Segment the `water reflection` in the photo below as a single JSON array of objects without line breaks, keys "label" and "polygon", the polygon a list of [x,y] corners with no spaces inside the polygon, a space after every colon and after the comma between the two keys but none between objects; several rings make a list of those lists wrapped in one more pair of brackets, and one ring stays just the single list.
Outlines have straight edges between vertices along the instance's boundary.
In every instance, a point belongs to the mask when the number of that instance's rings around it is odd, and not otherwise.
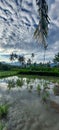
[{"label": "water reflection", "polygon": [[[56,128],[54,125],[55,125],[59,127],[57,124],[57,123],[59,124],[59,115],[54,113],[51,108],[50,106],[51,106],[57,109],[55,110],[58,111],[59,109],[59,95],[58,91],[59,85],[57,81],[55,82],[53,82],[53,80],[41,78],[33,78],[25,77],[21,77],[13,76],[15,77],[3,78],[5,79],[0,79],[0,104],[5,104],[5,103],[9,104],[10,107],[9,110],[7,123],[5,119],[5,124],[7,124],[9,124],[8,125],[7,129],[16,130],[18,129],[19,130],[21,129],[21,124],[23,129],[24,130],[38,130],[40,129],[45,130],[49,127],[50,129],[48,130],[52,129],[52,127],[53,126],[54,126],[53,128]],[[50,99],[52,100],[51,105],[49,104]],[[57,101],[58,103],[58,104],[56,103]],[[57,93],[57,97],[56,95]],[[48,107],[48,111],[47,109]]]},{"label": "water reflection", "polygon": [[43,95],[43,98],[49,97],[49,95],[54,93],[55,95],[57,92],[57,90],[59,95],[59,85],[57,82],[57,88],[56,90],[56,85],[55,81],[51,80],[47,80],[43,78],[42,79],[38,78],[28,78],[30,77],[26,78],[27,77],[23,78],[24,77],[21,78],[17,76],[12,76],[14,77],[3,78],[5,79],[0,79],[0,88],[3,87],[1,88],[12,90],[22,90],[20,91],[24,90],[28,90],[28,92],[31,92],[36,91],[39,95]]}]

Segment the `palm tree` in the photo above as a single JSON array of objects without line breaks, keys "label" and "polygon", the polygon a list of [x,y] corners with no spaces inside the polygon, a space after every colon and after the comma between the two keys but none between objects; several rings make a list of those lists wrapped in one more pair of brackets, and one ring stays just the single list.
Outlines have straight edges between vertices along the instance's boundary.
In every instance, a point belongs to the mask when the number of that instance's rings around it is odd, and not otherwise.
[{"label": "palm tree", "polygon": [[10,60],[13,61],[14,59],[14,54],[12,54],[14,53],[10,54]]},{"label": "palm tree", "polygon": [[55,55],[53,61],[55,63],[59,63],[59,52],[56,54]]},{"label": "palm tree", "polygon": [[31,60],[30,57],[27,61],[27,65],[31,65]]},{"label": "palm tree", "polygon": [[31,54],[32,62],[33,64],[34,53]]},{"label": "palm tree", "polygon": [[40,42],[41,41],[42,45],[43,43],[43,45],[45,49],[47,45],[46,41],[48,34],[48,28],[49,20],[50,20],[48,16],[48,6],[46,0],[36,0],[36,2],[38,6],[39,19],[39,23],[37,28],[36,29],[34,33],[35,39],[36,37],[39,41]]},{"label": "palm tree", "polygon": [[24,56],[20,56],[19,55],[18,60],[22,65],[22,67],[25,63],[25,57]]}]

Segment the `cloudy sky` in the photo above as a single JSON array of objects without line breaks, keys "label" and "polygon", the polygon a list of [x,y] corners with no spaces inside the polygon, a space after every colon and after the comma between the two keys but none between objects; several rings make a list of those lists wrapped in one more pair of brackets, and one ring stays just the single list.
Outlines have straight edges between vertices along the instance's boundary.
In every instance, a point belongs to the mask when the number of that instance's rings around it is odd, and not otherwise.
[{"label": "cloudy sky", "polygon": [[[43,49],[41,45],[40,47],[40,43],[39,43],[34,39],[33,35],[36,27],[37,27],[38,23],[38,18],[39,18],[37,10],[36,1],[37,0],[0,0],[0,61],[10,62],[9,61],[9,55],[13,52],[19,54],[24,54],[26,58],[30,57],[31,53],[34,53],[35,55],[35,56],[34,60],[38,62],[44,61],[43,60],[44,51]],[[48,45],[48,48],[46,52],[46,61],[52,61],[52,60],[54,56],[59,50],[59,0],[46,0],[48,1],[49,11],[49,16],[51,20],[50,22],[49,29],[48,37],[47,41]]]}]

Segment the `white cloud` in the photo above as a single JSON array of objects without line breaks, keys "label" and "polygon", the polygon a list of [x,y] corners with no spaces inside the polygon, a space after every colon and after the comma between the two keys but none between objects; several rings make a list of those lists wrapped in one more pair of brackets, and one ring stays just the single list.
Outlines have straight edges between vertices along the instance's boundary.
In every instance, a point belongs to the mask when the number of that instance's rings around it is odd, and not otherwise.
[{"label": "white cloud", "polygon": [[[36,0],[29,0],[31,1],[26,0],[22,0],[22,5],[21,4],[20,6],[20,2],[21,1],[17,0],[17,4],[15,0],[7,0],[3,1],[0,1],[0,52],[5,54],[9,54],[13,51],[19,53],[25,53],[23,54],[29,53],[31,54],[32,52],[36,53],[37,51],[38,55],[35,56],[35,60],[39,61],[41,60],[42,62],[43,58],[43,49],[41,48],[40,47],[39,43],[38,43],[34,40],[33,35],[35,28],[35,27],[38,23],[38,15],[36,3]],[[48,45],[48,49],[46,53],[46,61],[51,60],[52,60],[53,57],[55,53],[57,53],[59,50],[59,35],[58,37],[59,33],[59,0],[54,0],[56,1],[52,0],[53,1],[49,0],[48,0],[49,6],[49,15],[51,19],[51,24],[49,26],[50,31],[49,29]],[[22,10],[21,7],[21,5],[22,6]]]}]

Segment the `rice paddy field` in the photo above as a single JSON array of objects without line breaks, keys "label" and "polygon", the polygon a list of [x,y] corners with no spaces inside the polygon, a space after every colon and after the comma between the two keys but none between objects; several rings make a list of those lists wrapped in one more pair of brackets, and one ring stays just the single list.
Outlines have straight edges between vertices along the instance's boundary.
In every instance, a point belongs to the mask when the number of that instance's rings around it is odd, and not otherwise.
[{"label": "rice paddy field", "polygon": [[12,77],[8,77],[0,79],[0,130],[40,130],[59,130],[59,79],[57,78],[49,77],[25,76],[10,76]]}]

